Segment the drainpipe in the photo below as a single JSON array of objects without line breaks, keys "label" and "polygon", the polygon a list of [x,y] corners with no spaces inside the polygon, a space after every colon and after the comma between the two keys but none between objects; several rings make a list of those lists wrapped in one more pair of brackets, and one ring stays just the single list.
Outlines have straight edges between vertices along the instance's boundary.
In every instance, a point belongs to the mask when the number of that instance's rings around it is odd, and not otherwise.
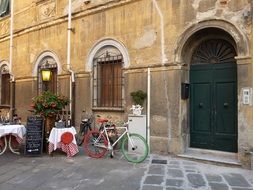
[{"label": "drainpipe", "polygon": [[148,72],[147,83],[147,141],[149,148],[149,152],[150,150],[150,100],[151,96],[150,95],[151,91],[150,88],[151,90],[150,86],[151,80],[150,68],[148,68]]},{"label": "drainpipe", "polygon": [[157,2],[157,0],[151,0],[153,3],[155,7],[160,18],[160,22],[161,38],[161,49],[162,63],[163,65],[167,63],[168,61],[168,60],[165,53],[165,46],[164,31],[164,18],[161,10]]},{"label": "drainpipe", "polygon": [[74,114],[75,106],[74,102],[75,100],[75,76],[74,72],[71,68],[70,66],[71,58],[71,33],[72,29],[71,26],[72,8],[72,0],[69,0],[68,9],[68,20],[67,37],[67,68],[71,75],[70,76],[70,109],[70,113],[71,121],[72,121],[71,125],[74,125],[75,123],[75,112]]},{"label": "drainpipe", "polygon": [[11,78],[11,97],[10,95],[11,101],[10,116],[12,120],[13,115],[15,112],[15,78],[12,71],[14,70],[12,69],[13,63],[13,28],[14,12],[14,0],[9,1],[11,2],[10,8],[11,12],[10,19],[10,38],[9,55],[9,71]]}]

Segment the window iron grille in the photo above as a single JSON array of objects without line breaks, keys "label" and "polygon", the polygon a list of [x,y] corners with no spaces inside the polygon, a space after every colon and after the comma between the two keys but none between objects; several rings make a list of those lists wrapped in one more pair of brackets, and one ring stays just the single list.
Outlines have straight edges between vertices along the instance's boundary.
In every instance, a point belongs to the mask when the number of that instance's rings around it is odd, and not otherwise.
[{"label": "window iron grille", "polygon": [[111,56],[107,51],[104,57],[95,58],[93,62],[93,107],[120,108],[124,107],[123,106],[123,93],[124,79],[122,70],[123,60],[122,55]]},{"label": "window iron grille", "polygon": [[2,65],[2,67],[0,69],[0,91],[1,89],[0,98],[0,104],[3,105],[10,105],[10,81],[11,77],[10,79],[9,69],[7,65]]}]

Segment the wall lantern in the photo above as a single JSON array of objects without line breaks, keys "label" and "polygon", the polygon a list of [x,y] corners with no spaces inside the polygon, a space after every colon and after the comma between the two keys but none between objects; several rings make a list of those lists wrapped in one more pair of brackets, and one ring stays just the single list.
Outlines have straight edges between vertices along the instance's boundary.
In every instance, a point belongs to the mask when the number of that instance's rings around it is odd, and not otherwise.
[{"label": "wall lantern", "polygon": [[51,70],[47,69],[42,69],[44,70],[41,70],[42,77],[42,81],[45,82],[49,82],[51,80],[51,76],[52,74]]}]

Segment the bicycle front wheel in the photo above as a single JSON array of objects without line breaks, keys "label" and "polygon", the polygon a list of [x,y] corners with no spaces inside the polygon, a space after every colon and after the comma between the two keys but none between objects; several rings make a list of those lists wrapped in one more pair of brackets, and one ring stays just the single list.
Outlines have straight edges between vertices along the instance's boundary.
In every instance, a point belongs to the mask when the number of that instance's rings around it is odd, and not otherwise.
[{"label": "bicycle front wheel", "polygon": [[145,139],[140,135],[138,134],[136,134],[132,133],[134,134],[129,134],[129,139],[127,136],[123,139],[121,147],[121,150],[124,156],[129,162],[138,163],[139,163],[145,160],[148,154],[148,146]]},{"label": "bicycle front wheel", "polygon": [[85,151],[90,157],[95,158],[99,158],[103,157],[106,153],[107,151],[107,147],[108,143],[104,135],[100,133],[100,132],[96,130],[92,130],[91,132],[90,130],[85,138],[84,143],[84,149]]}]

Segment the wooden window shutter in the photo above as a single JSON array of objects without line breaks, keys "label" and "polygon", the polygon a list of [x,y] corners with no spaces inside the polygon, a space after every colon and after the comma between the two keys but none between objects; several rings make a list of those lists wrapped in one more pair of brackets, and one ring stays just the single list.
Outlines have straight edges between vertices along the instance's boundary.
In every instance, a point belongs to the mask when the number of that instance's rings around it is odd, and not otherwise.
[{"label": "wooden window shutter", "polygon": [[10,74],[2,74],[2,78],[1,91],[1,104],[4,105],[10,105]]}]

